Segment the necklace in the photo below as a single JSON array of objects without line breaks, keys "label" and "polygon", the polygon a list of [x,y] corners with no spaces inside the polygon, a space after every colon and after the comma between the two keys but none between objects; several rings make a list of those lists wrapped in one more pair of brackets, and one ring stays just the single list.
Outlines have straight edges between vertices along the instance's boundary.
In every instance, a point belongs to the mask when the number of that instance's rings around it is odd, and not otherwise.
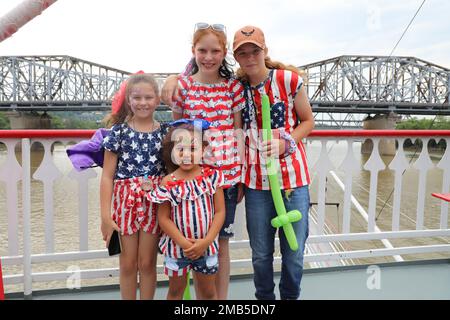
[{"label": "necklace", "polygon": [[135,119],[133,116],[132,121],[132,126],[135,131],[141,133],[149,133],[153,132],[154,127],[155,123],[155,120],[152,120],[152,124],[151,129],[147,132],[143,132],[139,131],[135,123]]}]

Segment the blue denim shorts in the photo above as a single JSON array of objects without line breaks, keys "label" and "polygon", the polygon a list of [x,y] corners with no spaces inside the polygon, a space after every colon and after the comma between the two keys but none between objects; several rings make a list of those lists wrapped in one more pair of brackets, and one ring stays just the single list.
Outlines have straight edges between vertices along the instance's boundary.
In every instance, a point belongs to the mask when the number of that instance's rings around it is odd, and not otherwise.
[{"label": "blue denim shorts", "polygon": [[225,207],[226,211],[225,216],[225,220],[219,234],[219,238],[230,238],[234,236],[234,228],[235,214],[237,205],[238,189],[236,184],[227,189],[224,189]]},{"label": "blue denim shorts", "polygon": [[187,274],[191,270],[200,273],[204,274],[209,275],[217,273],[218,267],[218,255],[214,255],[212,256],[204,256],[198,259],[193,260],[186,258],[181,258],[177,259],[165,256],[164,263],[164,273],[170,277],[175,276],[182,276]]}]

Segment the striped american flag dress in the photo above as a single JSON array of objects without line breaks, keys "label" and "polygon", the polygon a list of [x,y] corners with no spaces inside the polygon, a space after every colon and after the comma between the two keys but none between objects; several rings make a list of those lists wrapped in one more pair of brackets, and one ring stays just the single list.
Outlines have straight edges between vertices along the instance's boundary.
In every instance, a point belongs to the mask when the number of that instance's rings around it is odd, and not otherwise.
[{"label": "striped american flag dress", "polygon": [[[224,174],[219,170],[206,167],[202,169],[202,174],[191,180],[184,180],[170,181],[164,186],[157,186],[152,192],[148,193],[148,199],[153,202],[158,203],[169,201],[171,205],[171,209],[170,218],[186,239],[201,239],[206,237],[212,223],[214,216],[214,195],[217,189],[222,187],[224,183]],[[165,234],[163,234],[159,243],[159,248],[164,255],[175,259],[184,258],[183,249]],[[209,256],[217,254],[219,249],[217,236],[207,249],[204,255]]]}]

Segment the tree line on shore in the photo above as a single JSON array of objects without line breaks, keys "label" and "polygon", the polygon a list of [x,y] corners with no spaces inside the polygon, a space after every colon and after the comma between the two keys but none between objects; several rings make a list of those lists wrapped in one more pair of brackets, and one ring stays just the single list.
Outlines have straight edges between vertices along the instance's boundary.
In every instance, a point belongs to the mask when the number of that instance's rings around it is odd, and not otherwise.
[{"label": "tree line on shore", "polygon": [[[66,112],[61,115],[54,113],[51,114],[51,129],[97,129],[104,126],[103,119],[106,113],[92,113],[92,115],[85,113],[81,117],[79,113],[71,112]],[[450,130],[450,117],[441,116],[437,116],[431,119],[420,119],[415,117],[401,121],[396,126],[396,130]],[[8,119],[3,112],[0,112],[0,129],[10,129],[10,124]],[[166,115],[161,114],[157,120],[171,120],[167,119]],[[156,113],[156,114],[158,118],[158,113]]]}]

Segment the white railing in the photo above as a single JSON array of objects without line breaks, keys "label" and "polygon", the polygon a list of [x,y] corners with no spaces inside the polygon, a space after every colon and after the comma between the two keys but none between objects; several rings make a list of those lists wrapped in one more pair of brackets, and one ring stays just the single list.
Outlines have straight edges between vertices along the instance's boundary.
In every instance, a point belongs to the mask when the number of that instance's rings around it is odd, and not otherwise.
[{"label": "white railing", "polygon": [[[403,260],[401,255],[450,252],[450,230],[448,224],[448,203],[433,198],[434,205],[440,207],[439,227],[425,228],[425,203],[431,192],[449,193],[450,183],[450,131],[344,131],[316,131],[308,137],[308,155],[313,146],[321,145],[317,160],[309,165],[312,177],[311,194],[317,194],[317,213],[310,222],[314,221],[308,240],[308,248],[304,262],[315,264],[319,262],[380,257],[394,257],[397,262]],[[5,285],[23,284],[24,297],[31,297],[33,283],[69,279],[73,274],[72,270],[58,271],[33,272],[33,266],[44,263],[56,263],[75,260],[82,261],[108,258],[107,251],[88,244],[94,239],[89,237],[89,214],[99,216],[98,210],[89,210],[89,199],[93,197],[88,181],[98,177],[99,169],[89,169],[80,173],[72,169],[68,173],[58,167],[52,154],[52,148],[57,141],[65,145],[90,137],[94,131],[80,130],[10,130],[0,132],[0,141],[6,148],[5,159],[0,165],[0,179],[4,184],[5,193],[0,196],[0,201],[5,201],[6,205],[0,209],[0,252],[2,267],[19,266],[22,270],[22,274],[3,274]],[[74,193],[66,191],[61,200],[75,198],[78,207],[79,250],[67,252],[55,252],[55,240],[67,236],[67,230],[60,235],[55,228],[55,218],[58,213],[54,205],[55,185],[64,178],[76,182],[78,191]],[[387,169],[394,170],[393,197],[390,215],[392,222],[390,229],[381,230],[376,221],[376,210],[383,200],[377,197],[378,179],[379,173]],[[412,168],[419,172],[414,223],[413,227],[401,225],[401,206],[404,171]],[[342,193],[342,225],[336,234],[327,226],[326,201],[326,191],[331,185],[331,181],[335,181]],[[31,215],[32,203],[30,198],[42,189],[36,189],[37,181],[41,181],[43,192],[43,205],[39,217],[43,214],[44,240],[42,252],[33,252],[32,247],[34,235],[31,219],[38,219]],[[431,139],[446,141],[446,150],[436,164],[431,161],[428,148],[422,147],[418,158],[408,162],[403,146],[406,139],[419,139],[426,146]],[[370,175],[367,212],[353,194],[354,176],[358,171],[367,171]],[[235,238],[231,242],[231,250],[249,248],[242,216],[237,214]],[[76,270],[82,279],[94,279],[118,276],[118,268],[96,268],[87,270]],[[380,140],[386,138],[398,141],[398,146],[395,156],[386,167],[379,151]],[[326,147],[335,142],[347,142],[346,156],[336,168],[331,158],[332,151]],[[438,238],[442,242],[422,245],[394,247],[390,240],[420,238]],[[373,147],[369,158],[362,167],[356,158],[360,151],[353,147],[367,139],[373,140]],[[43,144],[43,160],[32,175],[30,151],[35,142]],[[426,187],[427,173],[436,168],[442,172],[440,190],[430,190]],[[340,242],[367,241],[367,247],[359,250],[344,250]],[[351,232],[352,221],[359,215],[367,222],[367,229]],[[242,259],[232,259],[232,268],[251,268],[251,260],[249,256]],[[370,244],[379,239],[384,247],[375,248]],[[21,146],[20,162],[16,157],[15,146]],[[344,175],[343,183],[337,174],[337,168]],[[162,273],[162,266],[158,264],[158,272]],[[280,257],[275,257],[276,263],[280,263]],[[238,209],[242,211],[243,205],[239,204]],[[323,247],[331,249],[324,253]],[[98,193],[98,184],[93,188]],[[17,191],[21,181],[21,192]],[[21,232],[24,239],[18,239]]]}]

